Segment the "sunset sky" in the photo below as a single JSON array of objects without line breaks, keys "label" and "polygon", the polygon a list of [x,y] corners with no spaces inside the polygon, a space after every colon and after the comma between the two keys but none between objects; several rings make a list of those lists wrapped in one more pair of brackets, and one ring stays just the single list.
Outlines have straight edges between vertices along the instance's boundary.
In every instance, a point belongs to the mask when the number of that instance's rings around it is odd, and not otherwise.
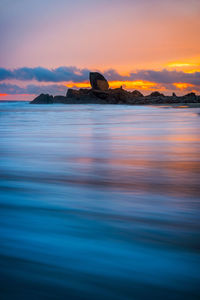
[{"label": "sunset sky", "polygon": [[133,90],[137,89],[146,94],[158,89],[167,95],[174,92],[180,95],[193,91],[200,94],[200,0],[102,0],[98,1],[90,0],[0,0],[0,31],[1,35],[0,54],[0,100],[29,100],[41,92],[64,95],[68,87],[89,87],[88,80],[89,71],[100,70],[109,81],[111,87],[122,87]]}]

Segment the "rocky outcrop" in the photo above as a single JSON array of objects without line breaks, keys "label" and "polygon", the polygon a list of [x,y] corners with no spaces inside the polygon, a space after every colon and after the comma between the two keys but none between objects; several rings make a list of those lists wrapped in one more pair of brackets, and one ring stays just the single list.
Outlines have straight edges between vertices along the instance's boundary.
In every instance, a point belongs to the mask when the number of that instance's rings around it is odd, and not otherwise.
[{"label": "rocky outcrop", "polygon": [[66,101],[66,97],[61,95],[57,95],[59,96],[54,96],[53,99],[53,103],[56,103],[54,104],[59,103],[65,103]]},{"label": "rocky outcrop", "polygon": [[66,96],[68,98],[72,98],[81,99],[79,98],[85,95],[88,95],[90,93],[90,89],[81,89],[77,90],[73,89],[68,89]]},{"label": "rocky outcrop", "polygon": [[98,90],[105,91],[109,89],[109,85],[107,81],[102,74],[101,74],[97,72],[90,72],[90,75],[89,76],[90,82],[92,89]]},{"label": "rocky outcrop", "polygon": [[195,93],[194,92],[190,92],[192,93],[189,93],[182,97],[189,99],[194,100],[196,100],[197,97]]},{"label": "rocky outcrop", "polygon": [[153,97],[164,97],[164,94],[161,93],[157,91],[153,92],[148,96]]},{"label": "rocky outcrop", "polygon": [[66,96],[53,96],[46,94],[42,94],[37,97],[30,103],[33,104],[51,104],[55,103],[74,104],[120,104],[133,105],[164,104],[169,104],[178,103],[182,104],[189,103],[200,103],[200,96],[198,96],[194,93],[190,93],[184,96],[179,97],[174,94],[174,92],[172,96],[166,96],[158,91],[154,92],[147,96],[143,96],[143,94],[136,90],[132,92],[127,91],[122,88],[110,89],[109,90],[107,80],[100,73],[94,72],[90,73],[91,89],[81,89],[77,90],[73,89],[68,89]]},{"label": "rocky outcrop", "polygon": [[143,97],[143,94],[139,91],[138,90],[134,90],[133,92],[132,90],[132,96],[135,97]]},{"label": "rocky outcrop", "polygon": [[33,104],[52,104],[54,103],[53,98],[53,96],[48,94],[40,94],[39,96],[34,99],[34,100],[29,103]]},{"label": "rocky outcrop", "polygon": [[111,89],[104,91],[96,89],[83,89],[77,90],[69,89],[67,93],[67,97],[66,101],[68,102],[68,101],[72,102],[73,100],[78,102],[82,101],[84,103],[88,103],[117,104],[132,104],[136,99],[141,97],[141,94],[133,95],[132,94],[132,93],[125,90],[121,88],[116,88],[118,89]]},{"label": "rocky outcrop", "polygon": [[106,91],[102,91],[93,89],[81,89],[79,90],[69,89],[66,96],[51,96],[47,94],[46,95],[42,94],[34,99],[30,104],[51,104],[55,103],[74,104],[117,104],[138,105],[161,104],[176,104],[196,103],[200,103],[200,96],[198,96],[193,93],[188,94],[180,97],[176,96],[166,96],[162,94],[158,95],[157,93],[152,95],[144,96],[137,93],[131,94],[133,93],[122,89],[121,87],[117,89],[110,89]]}]

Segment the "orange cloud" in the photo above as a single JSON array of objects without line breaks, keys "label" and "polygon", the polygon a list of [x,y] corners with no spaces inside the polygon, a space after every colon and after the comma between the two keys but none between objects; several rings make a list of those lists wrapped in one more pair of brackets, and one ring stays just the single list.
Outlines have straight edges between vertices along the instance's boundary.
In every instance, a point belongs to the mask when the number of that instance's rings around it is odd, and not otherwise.
[{"label": "orange cloud", "polygon": [[[158,84],[154,82],[139,80],[135,80],[137,81],[109,81],[109,84],[110,88],[120,88],[121,86],[126,89],[130,90],[134,89],[151,90],[155,90],[157,85]],[[76,83],[70,82],[65,85],[69,88],[74,88],[72,87],[81,88],[89,88],[91,87],[89,82],[82,82]]]},{"label": "orange cloud", "polygon": [[176,62],[175,63],[171,63],[166,66],[173,68],[180,67],[188,67],[195,66],[195,64],[188,63],[184,63]]},{"label": "orange cloud", "polygon": [[194,59],[189,61],[183,62],[185,61],[179,61],[173,62],[166,64],[166,67],[170,69],[173,69],[185,72],[186,73],[191,73],[200,72],[200,58],[196,58],[194,61]]},{"label": "orange cloud", "polygon": [[9,94],[4,93],[0,93],[0,97],[7,96]]},{"label": "orange cloud", "polygon": [[189,87],[194,87],[194,85],[193,84],[185,83],[173,83],[173,85],[181,90],[187,89]]},{"label": "orange cloud", "polygon": [[65,85],[69,88],[74,88],[72,87],[83,88],[87,88],[91,87],[91,86],[89,82],[80,82],[76,83],[70,82],[66,84]]},{"label": "orange cloud", "polygon": [[200,65],[199,68],[192,69],[188,70],[184,70],[185,73],[191,73],[200,72]]},{"label": "orange cloud", "polygon": [[109,82],[110,87],[113,88],[119,88],[121,86],[126,89],[134,89],[151,90],[154,86],[154,90],[157,84],[153,82],[145,81],[141,80],[138,80],[134,81],[113,81]]}]

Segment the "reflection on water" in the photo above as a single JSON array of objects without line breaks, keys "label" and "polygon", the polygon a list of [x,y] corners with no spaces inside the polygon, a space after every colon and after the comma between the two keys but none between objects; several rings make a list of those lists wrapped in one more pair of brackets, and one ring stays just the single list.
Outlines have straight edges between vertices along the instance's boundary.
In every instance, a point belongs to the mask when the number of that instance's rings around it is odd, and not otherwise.
[{"label": "reflection on water", "polygon": [[200,247],[199,236],[200,231],[199,210],[200,189],[199,185],[200,171],[200,108],[174,108],[85,105],[80,106],[66,105],[30,105],[26,103],[0,103],[0,176],[1,180],[0,221],[0,255],[1,299],[176,299],[197,299],[200,294],[199,288],[200,280],[199,268],[200,258],[199,251]]}]

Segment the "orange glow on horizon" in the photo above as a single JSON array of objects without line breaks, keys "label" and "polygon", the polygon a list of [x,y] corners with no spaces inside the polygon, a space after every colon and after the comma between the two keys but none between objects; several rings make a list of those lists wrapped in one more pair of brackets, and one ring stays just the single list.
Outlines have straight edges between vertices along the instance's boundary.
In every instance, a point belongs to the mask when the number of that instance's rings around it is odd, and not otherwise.
[{"label": "orange glow on horizon", "polygon": [[12,94],[0,93],[1,98],[0,100],[2,101],[6,100],[4,101],[20,101],[20,100],[24,101],[28,101],[33,100],[36,96],[36,94]]},{"label": "orange glow on horizon", "polygon": [[200,72],[200,66],[199,68],[188,70],[184,70],[184,73],[193,73]]},{"label": "orange glow on horizon", "polygon": [[113,88],[120,88],[121,86],[126,89],[134,89],[151,90],[154,86],[154,90],[157,84],[153,82],[146,81],[140,80],[136,80],[138,81],[113,81],[109,82],[110,87]]},{"label": "orange glow on horizon", "polygon": [[174,68],[179,67],[188,67],[195,66],[195,64],[185,63],[180,63],[176,62],[178,63],[171,63],[166,66]]},{"label": "orange glow on horizon", "polygon": [[[158,83],[146,81],[140,80],[136,80],[138,81],[109,81],[109,87],[112,88],[120,88],[121,86],[126,89],[130,90],[134,89],[151,90],[155,90]],[[81,88],[90,88],[91,86],[89,82],[80,82],[76,83],[70,82],[71,83],[66,83],[66,86],[69,88],[74,88],[72,87]]]},{"label": "orange glow on horizon", "polygon": [[194,85],[193,84],[185,83],[173,83],[173,85],[181,90],[183,90],[189,87],[194,87]]},{"label": "orange glow on horizon", "polygon": [[200,57],[194,59],[190,59],[190,61],[179,61],[171,62],[167,64],[166,65],[167,68],[179,71],[183,71],[185,73],[191,73],[200,72]]},{"label": "orange glow on horizon", "polygon": [[87,88],[91,87],[90,83],[88,82],[81,82],[75,83],[71,82],[66,84],[65,83],[66,87],[71,88],[75,87],[80,88]]}]

